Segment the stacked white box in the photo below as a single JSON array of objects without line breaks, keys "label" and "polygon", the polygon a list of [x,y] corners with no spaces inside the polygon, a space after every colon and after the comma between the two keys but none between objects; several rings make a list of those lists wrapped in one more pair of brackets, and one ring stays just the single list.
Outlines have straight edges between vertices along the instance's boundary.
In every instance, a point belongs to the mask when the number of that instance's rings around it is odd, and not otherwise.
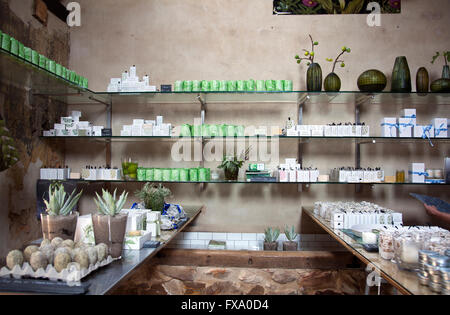
[{"label": "stacked white box", "polygon": [[447,118],[436,118],[432,120],[432,124],[434,127],[435,133],[434,131],[435,137],[436,138],[447,138],[448,136],[448,125]]},{"label": "stacked white box", "polygon": [[414,137],[417,138],[421,138],[425,139],[430,138],[434,138],[434,126],[430,124],[431,125],[416,125],[414,128]]},{"label": "stacked white box", "polygon": [[409,177],[409,181],[412,183],[425,183],[425,174],[426,176],[425,169],[425,164],[423,163],[411,163],[409,166],[409,173],[408,171]]},{"label": "stacked white box", "polygon": [[381,123],[382,137],[397,137],[398,133],[397,132],[399,127],[397,123],[397,118],[393,117],[384,117]]},{"label": "stacked white box", "polygon": [[413,136],[413,129],[415,125],[412,123],[410,118],[398,118],[399,137],[405,138],[409,138]]}]

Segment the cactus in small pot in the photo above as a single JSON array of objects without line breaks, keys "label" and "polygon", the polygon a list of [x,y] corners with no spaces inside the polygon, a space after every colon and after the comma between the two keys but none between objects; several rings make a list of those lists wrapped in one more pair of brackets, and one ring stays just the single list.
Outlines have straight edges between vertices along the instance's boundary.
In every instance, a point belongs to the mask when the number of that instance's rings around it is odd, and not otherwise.
[{"label": "cactus in small pot", "polygon": [[43,238],[51,240],[57,237],[61,238],[64,240],[68,239],[73,240],[75,233],[78,215],[78,213],[73,211],[73,209],[81,197],[82,191],[75,195],[76,191],[75,190],[69,195],[65,192],[64,187],[61,183],[52,183],[49,187],[49,199],[44,201],[46,208],[46,213],[41,213],[41,222],[43,234]]},{"label": "cactus in small pot", "polygon": [[150,209],[156,211],[162,212],[164,210],[165,198],[172,195],[171,191],[167,188],[160,184],[159,186],[153,185],[146,183],[142,189],[135,192],[135,195],[143,201],[146,209]]},{"label": "cactus in small pot", "polygon": [[120,213],[127,199],[128,195],[129,194],[124,191],[117,201],[116,198],[117,188],[112,195],[109,191],[102,189],[102,196],[99,196],[96,192],[96,198],[93,199],[97,206],[98,213],[92,216],[95,240],[96,244],[100,244],[103,243],[107,245],[110,251],[110,255],[114,258],[120,257],[123,249],[123,243],[126,230],[127,214]]},{"label": "cactus in small pot", "polygon": [[297,237],[297,233],[295,233],[295,228],[296,227],[292,226],[291,227],[285,226],[285,230],[284,230],[287,241],[283,242],[283,251],[296,251],[298,247],[298,245],[295,239]]},{"label": "cactus in small pot", "polygon": [[280,234],[280,230],[281,229],[268,227],[265,231],[264,248],[264,250],[276,251],[278,247],[278,245],[277,240]]}]

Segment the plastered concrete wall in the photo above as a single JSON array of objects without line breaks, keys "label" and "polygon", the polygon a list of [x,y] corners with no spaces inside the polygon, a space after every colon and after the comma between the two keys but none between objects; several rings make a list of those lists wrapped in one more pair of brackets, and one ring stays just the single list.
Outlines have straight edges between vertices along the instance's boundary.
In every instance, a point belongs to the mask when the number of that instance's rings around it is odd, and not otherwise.
[{"label": "plastered concrete wall", "polygon": [[[97,91],[105,91],[110,77],[117,77],[132,64],[138,65],[138,75],[150,74],[152,84],[172,84],[175,80],[250,79],[292,79],[296,90],[305,90],[306,65],[297,66],[293,57],[304,48],[310,49],[309,33],[321,44],[316,49],[316,60],[322,65],[324,76],[331,71],[331,65],[324,60],[328,57],[335,57],[343,45],[353,48],[351,54],[344,56],[347,68],[336,70],[342,80],[342,90],[357,90],[356,79],[363,71],[374,68],[384,71],[389,81],[396,56],[407,55],[413,79],[418,68],[425,65],[432,79],[439,78],[442,68],[442,60],[431,66],[430,61],[434,53],[448,48],[450,37],[447,26],[450,15],[450,2],[443,0],[424,1],[414,0],[403,1],[402,15],[383,15],[380,27],[367,27],[365,15],[331,16],[272,16],[272,0],[163,0],[98,0],[94,1],[79,1],[82,8],[82,27],[71,29],[70,67],[89,78],[91,88]],[[208,207],[191,229],[198,231],[261,232],[265,227],[295,224],[305,233],[316,229],[306,220],[301,224],[301,206],[311,206],[316,200],[370,200],[403,212],[407,224],[437,224],[426,215],[421,205],[408,196],[409,192],[425,193],[448,198],[448,188],[397,186],[364,186],[362,193],[355,193],[354,185],[314,185],[299,193],[296,185],[244,185],[210,184],[202,193],[196,185],[168,184],[175,196],[171,201],[189,204],[204,204]],[[397,169],[407,170],[409,162],[427,162],[427,168],[443,168],[443,157],[450,155],[449,144],[443,144],[432,148],[427,144],[395,144],[363,145],[361,160],[362,166],[383,166],[387,175],[394,175]],[[259,126],[275,124],[283,126],[288,116],[297,118],[297,104],[216,104],[208,106],[207,123],[233,123]],[[200,104],[160,105],[123,104],[115,103],[113,110],[113,133],[118,134],[123,123],[131,123],[133,118],[151,118],[162,113],[167,121],[175,124],[192,123],[194,117],[199,117]],[[303,145],[305,166],[317,166],[324,173],[328,173],[331,167],[354,164],[354,144],[346,141],[314,142]],[[182,166],[170,160],[171,142],[113,143],[113,165],[118,166],[122,157],[133,156],[141,165],[151,167]],[[304,111],[304,124],[354,121],[354,104],[308,104]],[[68,146],[66,163],[77,169],[87,164],[105,165],[104,150],[101,144],[80,144]],[[362,120],[372,126],[372,135],[380,135],[379,120],[386,116],[400,116],[401,109],[412,107],[406,99],[395,104],[362,106]],[[433,117],[450,117],[449,106],[418,105],[418,122],[425,123]],[[84,118],[103,124],[105,117],[101,108],[73,107],[86,113]],[[297,156],[297,142],[287,141],[280,145],[280,159]],[[81,207],[83,212],[93,212],[95,208],[87,193]],[[140,185],[130,184],[119,188],[134,192]],[[214,169],[219,163],[206,164]],[[101,189],[98,185],[88,190]]]}]

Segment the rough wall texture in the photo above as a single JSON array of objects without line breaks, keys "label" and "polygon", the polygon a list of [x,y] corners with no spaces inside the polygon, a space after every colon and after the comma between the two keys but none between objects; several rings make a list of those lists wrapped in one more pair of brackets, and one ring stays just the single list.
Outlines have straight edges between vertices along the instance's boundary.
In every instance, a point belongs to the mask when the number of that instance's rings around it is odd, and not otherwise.
[{"label": "rough wall texture", "polygon": [[[402,14],[381,16],[381,27],[368,27],[365,15],[319,16],[272,16],[272,0],[125,0],[81,0],[82,27],[71,29],[71,67],[89,78],[90,86],[95,90],[105,90],[110,78],[118,76],[131,65],[137,64],[139,76],[149,73],[153,84],[169,84],[177,80],[252,79],[293,79],[295,89],[305,90],[306,65],[297,66],[293,57],[309,46],[308,33],[321,43],[316,50],[316,60],[321,64],[325,76],[332,69],[324,58],[335,57],[343,45],[353,48],[351,54],[345,55],[346,68],[336,70],[342,81],[342,91],[357,90],[357,77],[365,70],[375,68],[384,72],[390,81],[395,56],[406,55],[414,79],[418,67],[426,66],[433,80],[441,75],[443,61],[431,66],[430,61],[435,52],[447,49],[450,36],[447,25],[450,18],[450,0],[421,1],[417,0],[402,1]],[[312,206],[316,200],[369,200],[403,212],[406,224],[439,224],[428,217],[420,203],[409,196],[410,192],[429,194],[444,198],[448,198],[448,188],[405,186],[364,186],[362,193],[355,193],[354,185],[313,185],[299,194],[296,185],[209,185],[203,193],[194,185],[170,185],[174,193],[172,201],[188,204],[205,204],[207,208],[192,227],[192,231],[241,232],[261,232],[268,226],[282,226],[293,221],[303,233],[311,233],[314,225],[301,217],[301,206]],[[407,170],[410,162],[425,162],[429,169],[443,168],[443,158],[450,155],[448,143],[431,148],[428,143],[362,145],[361,165],[365,167],[383,167],[388,175],[395,175],[395,170]],[[296,120],[297,104],[208,104],[206,123],[244,124],[248,126],[274,125],[283,126],[289,116]],[[154,119],[155,115],[163,114],[166,121],[175,124],[192,123],[194,118],[200,116],[200,104],[118,104],[113,105],[113,134],[120,134],[121,125],[131,123],[133,118]],[[175,162],[170,160],[171,142],[127,143],[114,142],[112,149],[112,164],[119,167],[121,157],[130,156],[146,167],[191,167],[199,164],[194,162]],[[322,174],[328,174],[331,168],[354,164],[354,144],[349,141],[312,141],[303,146],[303,165],[318,167]],[[354,121],[354,101],[350,99],[342,104],[308,104],[304,110],[304,124],[319,124]],[[371,125],[371,135],[380,135],[380,120],[384,117],[400,117],[402,108],[412,107],[408,100],[398,100],[397,104],[386,104],[361,107],[361,120]],[[87,159],[91,165],[105,165],[105,156],[101,145],[80,143],[67,150],[67,163],[77,170],[86,164]],[[428,123],[432,117],[450,117],[449,106],[436,106],[431,104],[414,106],[418,108],[418,123]],[[104,125],[105,114],[101,108],[73,107],[85,113],[84,118]],[[297,157],[297,142],[285,141],[280,144],[280,159]],[[95,206],[86,193],[81,203],[84,213],[95,211]],[[119,188],[134,191],[141,185],[126,185]],[[205,167],[217,168],[219,162],[210,162]],[[135,201],[130,194],[129,206]]]},{"label": "rough wall texture", "polygon": [[274,268],[266,269],[227,267],[204,267],[159,265],[148,268],[145,273],[136,274],[122,287],[117,289],[113,294],[182,295],[275,295],[279,294],[284,295],[344,294],[354,294],[359,295],[364,293],[365,279],[365,272],[358,269],[325,270],[315,269],[278,269]]},{"label": "rough wall texture", "polygon": [[[43,130],[47,130],[65,114],[67,109],[65,105],[57,102],[53,102],[41,97],[32,97],[29,92],[30,85],[17,86],[13,81],[5,81],[7,70],[2,68],[2,73],[0,83],[0,113],[16,142],[17,147],[20,153],[20,162],[13,167],[0,173],[0,240],[0,259],[3,259],[9,250],[22,247],[24,243],[41,237],[40,225],[36,218],[36,182],[39,177],[39,170],[42,165],[55,166],[64,164],[64,147],[40,141],[39,137]],[[70,46],[68,29],[60,22],[50,14],[48,27],[44,27],[32,19],[32,1],[12,1],[0,0],[0,29],[16,38],[28,46],[67,66]]]}]

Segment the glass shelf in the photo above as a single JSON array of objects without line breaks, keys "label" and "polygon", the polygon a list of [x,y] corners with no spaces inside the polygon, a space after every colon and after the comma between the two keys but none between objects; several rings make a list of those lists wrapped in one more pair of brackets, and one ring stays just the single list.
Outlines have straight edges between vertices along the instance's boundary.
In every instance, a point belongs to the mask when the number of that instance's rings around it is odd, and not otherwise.
[{"label": "glass shelf", "polygon": [[[235,181],[220,180],[212,181],[198,181],[194,182],[188,181],[141,181],[111,180],[90,180],[76,179],[72,180],[70,179],[68,180],[54,180],[55,181],[65,182],[86,183],[146,183],[148,182],[153,183],[176,184],[267,184],[300,185],[298,184],[307,185],[393,185],[400,186],[404,185],[421,186],[446,186],[450,185],[450,184],[439,184],[411,183],[406,182],[404,183],[353,183],[331,182],[311,182],[307,183],[293,182],[251,182],[243,180],[243,179]],[[53,180],[39,180],[40,181],[48,182]]]},{"label": "glass shelf", "polygon": [[70,105],[147,104],[199,104],[199,95],[206,104],[241,103],[262,103],[313,104],[335,104],[390,105],[397,104],[413,106],[418,105],[450,105],[450,93],[428,93],[424,95],[417,93],[393,93],[389,92],[369,93],[357,91],[323,92],[294,91],[284,92],[251,91],[243,92],[135,92],[119,93],[95,92],[78,86],[54,74],[0,48],[0,81],[20,88],[29,87],[33,95],[48,97]]},{"label": "glass shelf", "polygon": [[[228,141],[264,141],[281,140],[279,141],[292,140],[304,143],[308,143],[312,141],[349,141],[362,144],[391,143],[424,143],[429,144],[430,140],[421,138],[403,138],[381,137],[315,137],[287,136],[270,136],[266,137],[260,136],[224,137],[192,137],[148,136],[127,136],[95,137],[91,136],[81,137],[72,137],[68,136],[64,137],[45,137],[41,136],[40,139],[53,140],[87,141],[100,142],[135,142],[158,141],[166,141],[170,142],[185,141]],[[431,138],[431,143],[450,143],[450,138]]]}]

